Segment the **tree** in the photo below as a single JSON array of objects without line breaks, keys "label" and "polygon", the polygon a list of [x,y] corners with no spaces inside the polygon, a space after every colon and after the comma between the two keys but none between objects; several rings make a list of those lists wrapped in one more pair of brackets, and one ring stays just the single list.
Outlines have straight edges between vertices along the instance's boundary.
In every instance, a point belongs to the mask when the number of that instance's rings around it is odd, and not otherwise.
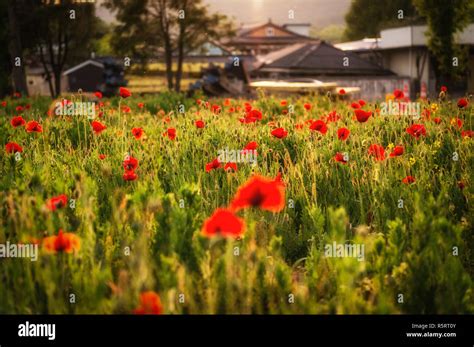
[{"label": "tree", "polygon": [[[10,78],[11,74],[12,67],[10,56],[8,51],[4,49],[0,51],[0,98],[7,94],[11,92]],[[0,21],[0,47],[8,47],[9,42],[8,33],[8,25],[7,21]],[[0,2],[0,18],[8,18],[7,2]]]},{"label": "tree", "polygon": [[378,37],[380,30],[393,25],[407,25],[407,22],[412,23],[419,19],[415,8],[410,0],[393,0],[389,1],[359,0],[353,0],[350,7],[349,11],[346,15],[345,19],[347,25],[345,33],[345,37],[350,40],[357,40],[366,37]]},{"label": "tree", "polygon": [[20,32],[19,18],[17,18],[17,8],[21,6],[23,1],[18,1],[10,0],[0,6],[4,7],[6,3],[8,22],[7,36],[8,42],[8,47],[10,64],[8,70],[12,74],[13,85],[15,92],[19,92],[23,95],[27,95],[28,93],[23,53],[22,42]]},{"label": "tree", "polygon": [[[136,56],[144,63],[152,56],[163,55],[166,67],[166,74],[168,89],[180,92],[181,82],[183,70],[183,62],[186,55],[191,51],[210,41],[217,40],[232,35],[234,31],[230,22],[227,21],[226,16],[217,13],[211,14],[202,0],[107,0],[106,4],[108,8],[116,11],[119,23],[114,32],[116,45],[120,45],[120,52]],[[176,72],[173,71],[173,63],[176,57]]]},{"label": "tree", "polygon": [[96,21],[94,3],[83,3],[72,0],[51,1],[39,0],[22,0],[23,4],[16,9],[17,18],[21,18],[20,28],[21,40],[25,45],[24,49],[28,50],[33,59],[38,55],[43,67],[52,97],[57,97],[61,92],[61,76],[66,64],[82,60],[90,55],[91,41],[95,28]]},{"label": "tree", "polygon": [[[425,16],[428,26],[428,47],[434,57],[436,75],[439,76],[438,83],[447,84],[453,79],[461,75],[464,69],[461,63],[465,58],[465,54],[459,45],[456,44],[454,35],[465,27],[473,17],[474,7],[472,0],[453,0],[449,1],[433,0],[414,0],[414,4],[421,15]],[[457,58],[458,64],[455,63]]]}]

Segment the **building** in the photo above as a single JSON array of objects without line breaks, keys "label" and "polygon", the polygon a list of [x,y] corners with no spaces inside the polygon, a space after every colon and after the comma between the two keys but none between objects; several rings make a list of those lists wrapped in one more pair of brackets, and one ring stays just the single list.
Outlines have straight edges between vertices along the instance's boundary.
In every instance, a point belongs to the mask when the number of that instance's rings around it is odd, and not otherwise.
[{"label": "building", "polygon": [[[347,52],[355,53],[361,57],[376,62],[385,68],[390,70],[402,77],[407,77],[410,81],[411,98],[415,98],[418,95],[429,95],[433,96],[438,93],[436,76],[433,63],[434,58],[428,50],[426,33],[427,29],[427,25],[418,25],[382,30],[378,39],[365,39],[361,41],[347,42],[335,46]],[[458,84],[452,92],[453,93],[463,94],[467,92],[474,93],[474,24],[470,24],[464,31],[456,36],[457,43],[468,47],[469,54],[466,69],[466,78]],[[369,40],[373,41],[371,45],[365,43]],[[461,60],[457,63],[462,64]]]},{"label": "building", "polygon": [[124,78],[124,71],[122,63],[111,57],[102,57],[98,58],[92,58],[70,68],[62,73],[67,78],[68,92],[76,93],[79,89],[85,92],[91,92],[100,91],[107,96],[116,94],[119,87],[128,84]]},{"label": "building", "polygon": [[[47,73],[45,71],[43,66],[28,66],[26,69],[26,77],[28,92],[29,96],[34,96],[51,95],[50,88],[47,77]],[[65,76],[61,76],[61,90],[63,91],[67,90],[67,79]],[[52,69],[53,68],[49,67],[49,71],[51,75],[51,82],[54,89],[54,78],[52,75]]]},{"label": "building", "polygon": [[270,20],[266,23],[247,27],[242,27],[238,32],[236,36],[224,43],[227,47],[231,47],[233,51],[239,54],[250,55],[262,55],[298,43],[314,42],[316,40],[308,36],[309,30],[309,24],[295,24],[277,25]]},{"label": "building", "polygon": [[316,80],[326,82],[332,82],[349,87],[360,88],[362,97],[369,99],[384,98],[386,94],[391,92],[396,88],[406,89],[410,79],[398,76],[392,71],[363,58],[352,52],[339,49],[330,44],[323,41],[314,41],[316,42],[294,44],[263,56],[259,57],[252,73],[253,78],[292,81],[305,81]]},{"label": "building", "polygon": [[393,75],[392,72],[366,60],[351,52],[346,52],[339,49],[324,41],[316,41],[309,43],[297,43],[266,55],[258,59],[258,72],[259,76],[270,78],[277,78],[302,77],[308,76],[312,77],[333,76],[374,76]]},{"label": "building", "polygon": [[79,90],[86,92],[94,92],[99,90],[100,86],[103,82],[104,66],[102,62],[91,59],[89,59],[63,72],[63,76],[67,77],[68,83],[68,91],[72,92],[76,92]]}]

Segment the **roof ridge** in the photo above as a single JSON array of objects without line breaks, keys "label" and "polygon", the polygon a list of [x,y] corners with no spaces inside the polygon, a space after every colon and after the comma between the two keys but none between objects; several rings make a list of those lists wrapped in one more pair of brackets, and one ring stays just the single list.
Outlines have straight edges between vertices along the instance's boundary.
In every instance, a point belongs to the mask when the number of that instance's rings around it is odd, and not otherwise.
[{"label": "roof ridge", "polygon": [[308,55],[312,53],[320,47],[321,42],[317,43],[316,45],[316,43],[304,44],[304,46],[306,46],[310,45],[309,49],[297,59],[295,61],[295,65],[297,65],[301,63]]}]

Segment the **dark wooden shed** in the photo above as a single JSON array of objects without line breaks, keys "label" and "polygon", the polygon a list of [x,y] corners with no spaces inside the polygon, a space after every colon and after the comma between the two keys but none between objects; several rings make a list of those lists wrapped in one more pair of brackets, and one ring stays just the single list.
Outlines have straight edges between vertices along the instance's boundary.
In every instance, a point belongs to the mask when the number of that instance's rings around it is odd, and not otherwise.
[{"label": "dark wooden shed", "polygon": [[68,88],[70,92],[76,92],[80,89],[85,92],[94,92],[100,89],[101,86],[104,82],[104,64],[95,60],[89,59],[65,71],[63,75],[67,77],[68,81]]}]

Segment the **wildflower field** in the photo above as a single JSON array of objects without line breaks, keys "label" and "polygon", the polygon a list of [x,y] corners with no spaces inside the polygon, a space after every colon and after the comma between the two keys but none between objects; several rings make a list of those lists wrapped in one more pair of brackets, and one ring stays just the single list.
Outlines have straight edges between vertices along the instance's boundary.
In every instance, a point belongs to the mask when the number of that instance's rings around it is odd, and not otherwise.
[{"label": "wildflower field", "polygon": [[[58,102],[64,106],[93,101],[95,118],[81,112],[57,114],[58,104],[50,99],[15,97],[4,99],[0,106],[1,153],[0,158],[0,243],[38,245],[38,258],[0,257],[0,314],[80,314],[89,313],[112,314],[203,314],[224,313],[265,314],[474,313],[473,167],[473,107],[468,98],[452,99],[445,90],[434,100],[415,100],[422,105],[419,117],[381,113],[381,104],[339,96],[305,96],[282,98],[260,95],[256,100],[191,98],[169,93],[140,97],[124,89],[112,99],[74,95]],[[392,102],[401,102],[404,97],[395,91]]]}]

